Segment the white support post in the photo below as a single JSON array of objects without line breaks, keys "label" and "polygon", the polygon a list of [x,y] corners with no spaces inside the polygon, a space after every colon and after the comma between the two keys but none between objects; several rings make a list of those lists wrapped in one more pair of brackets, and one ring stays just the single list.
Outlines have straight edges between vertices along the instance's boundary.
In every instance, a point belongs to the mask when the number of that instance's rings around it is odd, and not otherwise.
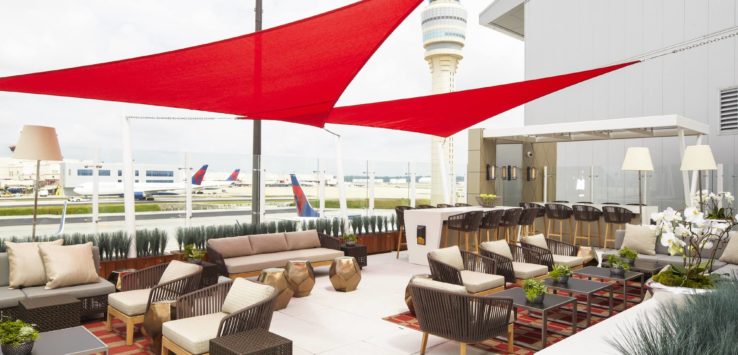
[{"label": "white support post", "polygon": [[[693,171],[690,192],[689,204],[692,205],[691,200],[691,196],[695,196],[697,188],[698,177],[698,173],[699,174],[703,173],[700,171]],[[702,145],[703,135],[699,135],[698,137],[695,145]],[[685,149],[686,151],[686,146]]]},{"label": "white support post", "polygon": [[134,174],[132,146],[130,118],[124,117],[122,120],[122,148],[124,196],[125,226],[126,233],[131,240],[128,257],[136,258],[136,241],[135,237],[136,229],[135,217]]},{"label": "white support post", "polygon": [[[716,192],[717,194],[721,194],[725,192],[724,189],[724,165],[719,163],[718,165],[717,163],[717,179]],[[722,199],[720,199],[719,202],[719,207],[723,208],[722,207]]]},{"label": "white support post", "polygon": [[[689,176],[687,171],[682,171],[683,187],[685,206],[691,206],[692,204],[690,192],[689,181]],[[680,141],[680,162],[683,160],[686,148],[686,139],[684,133],[684,129],[679,129],[678,134]]]},{"label": "white support post", "polygon": [[344,175],[343,169],[342,146],[341,135],[336,135],[336,167],[338,183],[339,191],[339,196],[340,214],[342,219],[344,223],[347,223],[347,210],[346,191]]},{"label": "white support post", "polygon": [[594,167],[592,164],[590,167],[589,179],[590,193],[589,201],[593,202],[595,201],[594,196],[594,187],[595,189],[594,179],[595,175],[594,174]]},{"label": "white support post", "polygon": [[93,232],[96,237],[99,232],[99,179],[100,157],[100,153],[99,149],[96,149],[93,164],[93,170],[92,193],[92,214]]},{"label": "white support post", "polygon": [[542,201],[544,204],[547,203],[548,187],[548,167],[544,165],[543,170],[543,201]]},{"label": "white support post", "polygon": [[319,195],[319,214],[324,217],[325,207],[325,184],[326,186],[325,176],[322,165],[318,159],[318,172],[317,170],[319,185],[319,189],[318,193]]},{"label": "white support post", "polygon": [[409,175],[410,179],[409,184],[409,188],[410,206],[414,208],[416,207],[416,180],[417,182],[416,164],[413,162],[411,162],[409,168],[410,168]]},{"label": "white support post", "polygon": [[[265,187],[265,182],[266,170],[262,168],[260,172],[260,177],[259,181],[260,185],[259,192],[259,203],[260,207],[259,212],[259,220],[263,222],[264,220],[266,210]],[[263,159],[260,159],[260,163],[263,167]]]},{"label": "white support post", "polygon": [[369,161],[367,167],[368,165],[368,173],[367,171],[368,178],[368,194],[369,204],[368,211],[370,216],[374,214],[375,202],[375,178],[374,163],[371,161]]},{"label": "white support post", "polygon": [[447,170],[447,161],[445,155],[444,157],[443,143],[439,141],[437,144],[438,155],[440,160],[440,167],[441,171],[440,175],[442,180],[442,185],[444,200],[446,204],[450,203],[450,194],[448,177]]},{"label": "white support post", "polygon": [[188,228],[191,226],[192,212],[192,183],[191,170],[192,172],[191,163],[191,153],[187,152],[184,159],[184,174],[183,172],[185,183],[185,227]]}]

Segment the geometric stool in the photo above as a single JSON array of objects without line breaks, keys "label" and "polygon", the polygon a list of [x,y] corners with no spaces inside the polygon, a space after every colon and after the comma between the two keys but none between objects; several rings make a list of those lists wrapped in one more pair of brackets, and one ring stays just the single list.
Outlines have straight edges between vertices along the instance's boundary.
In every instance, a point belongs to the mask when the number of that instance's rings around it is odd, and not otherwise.
[{"label": "geometric stool", "polygon": [[329,272],[330,281],[336,291],[348,292],[355,291],[361,279],[361,271],[358,263],[354,257],[348,257],[344,256],[335,258],[331,265]]},{"label": "geometric stool", "polygon": [[285,268],[268,268],[263,270],[262,270],[258,278],[258,282],[274,287],[278,294],[275,301],[274,310],[278,310],[286,308],[295,292],[290,288],[285,275]]},{"label": "geometric stool", "polygon": [[289,287],[291,288],[294,293],[294,297],[304,297],[309,295],[315,284],[315,277],[313,268],[309,260],[291,260],[287,262],[285,269],[285,273]]}]

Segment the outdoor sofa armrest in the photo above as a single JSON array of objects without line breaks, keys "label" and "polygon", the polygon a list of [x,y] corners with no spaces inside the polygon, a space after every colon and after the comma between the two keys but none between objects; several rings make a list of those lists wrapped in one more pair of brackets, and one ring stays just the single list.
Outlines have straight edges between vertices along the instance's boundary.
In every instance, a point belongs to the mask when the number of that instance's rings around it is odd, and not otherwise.
[{"label": "outdoor sofa armrest", "polygon": [[199,287],[202,272],[202,268],[201,270],[191,275],[181,277],[176,279],[153,287],[149,295],[149,299],[147,305],[147,310],[154,303],[164,301],[174,301],[181,295],[186,294],[195,290]]},{"label": "outdoor sofa armrest", "polygon": [[571,244],[550,239],[546,239],[549,249],[552,254],[566,256],[576,256],[579,250],[579,246]]},{"label": "outdoor sofa armrest", "polygon": [[232,281],[220,283],[179,296],[176,300],[177,303],[176,312],[177,319],[181,319],[210,314],[220,312],[225,299],[232,285]]},{"label": "outdoor sofa armrest", "polygon": [[543,265],[547,266],[548,270],[552,272],[554,264],[553,256],[550,250],[549,250],[532,245],[521,242],[521,248],[523,252],[525,258],[525,262],[533,264]]},{"label": "outdoor sofa armrest", "polygon": [[318,234],[320,241],[321,247],[330,249],[339,250],[340,250],[341,246],[341,242],[339,238],[329,236],[321,233]]},{"label": "outdoor sofa armrest", "polygon": [[151,288],[158,284],[164,272],[168,265],[168,263],[161,264],[149,267],[123,275],[121,279],[121,291],[126,291]]},{"label": "outdoor sofa armrest", "polygon": [[514,262],[518,262],[525,263],[526,261],[523,249],[522,247],[515,244],[508,244],[513,257],[512,261]]},{"label": "outdoor sofa armrest", "polygon": [[213,263],[217,265],[220,276],[229,276],[225,263],[223,256],[213,248],[212,249],[209,245],[206,247],[208,260]]},{"label": "outdoor sofa armrest", "polygon": [[252,329],[259,328],[269,330],[270,324],[273,316],[274,306],[278,293],[274,292],[270,297],[251,306],[241,310],[232,313],[222,319],[217,333],[219,337],[225,336]]},{"label": "outdoor sofa armrest", "polygon": [[490,274],[496,274],[497,269],[497,265],[495,260],[491,258],[487,257],[474,253],[466,251],[461,251],[462,258],[464,262],[464,269],[475,272]]},{"label": "outdoor sofa armrest", "polygon": [[505,277],[505,281],[509,283],[515,283],[516,280],[512,260],[507,258],[507,257],[484,249],[480,249],[480,254],[484,257],[492,259],[496,262],[496,273]]},{"label": "outdoor sofa armrest", "polygon": [[462,280],[460,271],[448,264],[433,259],[428,255],[429,266],[431,273],[433,279],[437,281],[463,286],[463,282]]}]

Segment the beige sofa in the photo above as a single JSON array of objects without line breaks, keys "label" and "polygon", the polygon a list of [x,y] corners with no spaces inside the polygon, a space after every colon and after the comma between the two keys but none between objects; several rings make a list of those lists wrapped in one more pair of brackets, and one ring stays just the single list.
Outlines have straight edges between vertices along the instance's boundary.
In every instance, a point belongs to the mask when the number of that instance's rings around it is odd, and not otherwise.
[{"label": "beige sofa", "polygon": [[288,261],[297,259],[308,260],[315,266],[328,266],[335,258],[345,255],[340,249],[340,241],[336,238],[319,234],[316,230],[305,231],[255,235],[213,239],[208,240],[207,245],[208,259],[219,266],[221,274],[232,278],[257,276],[263,268],[284,267]]}]

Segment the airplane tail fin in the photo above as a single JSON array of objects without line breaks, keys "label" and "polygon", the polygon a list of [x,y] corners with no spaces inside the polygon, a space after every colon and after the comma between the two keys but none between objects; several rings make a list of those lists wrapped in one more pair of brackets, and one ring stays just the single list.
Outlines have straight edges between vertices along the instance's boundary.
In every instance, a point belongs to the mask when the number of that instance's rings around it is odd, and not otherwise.
[{"label": "airplane tail fin", "polygon": [[226,181],[231,182],[233,182],[237,180],[238,178],[239,172],[240,174],[240,169],[236,169],[226,180]]},{"label": "airplane tail fin", "polygon": [[299,183],[299,182],[294,174],[290,174],[293,192],[298,212],[298,217],[320,217],[319,213],[313,209],[303,191]]},{"label": "airplane tail fin", "polygon": [[207,163],[198,170],[195,173],[192,177],[192,184],[197,186],[201,185],[208,167]]}]

